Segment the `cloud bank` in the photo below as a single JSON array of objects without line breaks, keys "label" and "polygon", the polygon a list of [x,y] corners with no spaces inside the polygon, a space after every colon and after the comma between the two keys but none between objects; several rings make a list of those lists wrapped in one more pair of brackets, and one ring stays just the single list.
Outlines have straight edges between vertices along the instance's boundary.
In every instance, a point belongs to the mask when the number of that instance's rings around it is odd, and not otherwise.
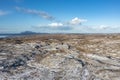
[{"label": "cloud bank", "polygon": [[43,11],[36,10],[32,9],[28,9],[19,7],[15,7],[16,10],[22,12],[29,14],[31,14],[36,15],[48,20],[55,20],[55,18],[47,13]]},{"label": "cloud bank", "polygon": [[67,21],[67,23],[63,21],[59,20],[58,22],[55,18],[55,17],[52,16],[46,12],[32,9],[28,9],[19,7],[15,7],[16,10],[20,12],[22,12],[28,14],[36,15],[48,20],[53,21],[55,22],[52,22],[52,23],[39,26],[37,25],[32,26],[32,28],[41,29],[45,29],[58,30],[68,30],[75,29],[73,28],[77,26],[75,25],[79,26],[78,25],[80,26],[83,22],[87,22],[87,20],[85,19],[81,19],[77,17],[76,17],[72,19]]},{"label": "cloud bank", "polygon": [[55,22],[56,23],[52,23],[45,25],[35,26],[31,26],[36,29],[41,29],[54,30],[69,30],[73,29],[71,26],[65,25],[64,24]]},{"label": "cloud bank", "polygon": [[64,25],[62,23],[58,23],[57,22],[48,24],[50,27],[59,27]]},{"label": "cloud bank", "polygon": [[[75,29],[74,28],[79,26],[80,27],[82,23],[87,21],[88,20],[77,18],[79,17],[77,17],[73,18],[71,21],[70,19],[70,23],[68,19],[68,23],[62,22],[53,22],[49,24],[38,26],[32,26],[33,28],[38,29],[42,29],[49,30],[47,29],[52,30],[66,30],[64,31],[69,30]],[[76,27],[76,25],[77,25],[77,26]]]},{"label": "cloud bank", "polygon": [[59,20],[58,22],[55,18],[55,17],[52,16],[46,12],[33,9],[28,9],[19,7],[15,7],[16,10],[20,12],[22,12],[28,14],[36,15],[48,20],[53,21],[54,21],[54,22],[47,24],[39,26],[37,25],[32,26],[32,28],[37,29],[42,29],[49,30],[47,29],[52,30],[70,30],[75,29],[73,28],[77,26],[75,25],[81,25],[82,23],[88,21],[85,19],[81,19],[77,17],[73,18],[72,20],[68,20],[67,23],[63,21]]}]

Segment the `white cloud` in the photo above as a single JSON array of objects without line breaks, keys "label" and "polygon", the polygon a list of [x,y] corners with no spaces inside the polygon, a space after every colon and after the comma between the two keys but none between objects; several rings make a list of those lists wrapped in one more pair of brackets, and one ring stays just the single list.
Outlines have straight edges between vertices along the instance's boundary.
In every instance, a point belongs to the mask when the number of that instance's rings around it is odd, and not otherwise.
[{"label": "white cloud", "polygon": [[0,11],[0,16],[7,15],[9,12],[1,10]]},{"label": "white cloud", "polygon": [[34,26],[31,27],[38,29],[42,29],[53,30],[69,30],[73,29],[73,27],[66,25],[62,23],[61,23],[53,22],[55,23],[51,23],[47,25]]},{"label": "white cloud", "polygon": [[87,21],[86,19],[81,19],[77,17],[73,18],[69,23],[69,24],[74,25],[78,25],[84,22],[88,22]]},{"label": "white cloud", "polygon": [[52,23],[48,24],[48,26],[53,27],[60,27],[64,25],[61,23],[54,22],[56,23]]},{"label": "white cloud", "polygon": [[100,24],[99,29],[104,29],[102,30],[106,29],[111,28],[110,26],[102,25],[101,26]]},{"label": "white cloud", "polygon": [[35,15],[40,16],[45,19],[52,20],[56,19],[55,18],[47,13],[43,11],[36,10],[32,9],[27,9],[19,7],[15,7],[16,10],[22,12],[29,14],[31,14]]},{"label": "white cloud", "polygon": [[111,26],[105,25],[97,25],[95,26],[94,24],[93,26],[89,26],[89,30],[91,27],[91,29],[96,30],[105,30],[114,28],[116,28]]}]

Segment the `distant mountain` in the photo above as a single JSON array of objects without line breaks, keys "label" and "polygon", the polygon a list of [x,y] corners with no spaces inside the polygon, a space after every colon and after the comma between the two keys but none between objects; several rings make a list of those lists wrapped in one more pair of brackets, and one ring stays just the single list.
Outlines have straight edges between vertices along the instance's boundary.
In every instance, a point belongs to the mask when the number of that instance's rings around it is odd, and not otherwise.
[{"label": "distant mountain", "polygon": [[38,34],[38,33],[30,31],[26,31],[19,33],[22,35],[27,35],[34,34]]},{"label": "distant mountain", "polygon": [[50,34],[48,33],[40,33],[29,31],[23,31],[25,32],[15,33],[0,33],[0,36],[16,36],[23,35],[27,35],[40,34]]}]

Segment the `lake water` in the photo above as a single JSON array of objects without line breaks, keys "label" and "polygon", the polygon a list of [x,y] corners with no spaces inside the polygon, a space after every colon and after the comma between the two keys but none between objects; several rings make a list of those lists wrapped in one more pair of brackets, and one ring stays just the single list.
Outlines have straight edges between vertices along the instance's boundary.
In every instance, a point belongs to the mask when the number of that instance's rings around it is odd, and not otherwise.
[{"label": "lake water", "polygon": [[4,38],[8,36],[0,35],[0,38]]}]

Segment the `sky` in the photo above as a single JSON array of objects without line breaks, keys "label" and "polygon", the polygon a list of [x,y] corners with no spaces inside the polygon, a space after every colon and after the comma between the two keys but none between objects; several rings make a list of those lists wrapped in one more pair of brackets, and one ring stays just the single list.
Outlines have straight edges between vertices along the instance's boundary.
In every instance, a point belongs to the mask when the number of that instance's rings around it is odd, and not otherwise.
[{"label": "sky", "polygon": [[30,31],[42,33],[120,33],[120,0],[0,0],[0,33],[18,33],[26,31]]}]

